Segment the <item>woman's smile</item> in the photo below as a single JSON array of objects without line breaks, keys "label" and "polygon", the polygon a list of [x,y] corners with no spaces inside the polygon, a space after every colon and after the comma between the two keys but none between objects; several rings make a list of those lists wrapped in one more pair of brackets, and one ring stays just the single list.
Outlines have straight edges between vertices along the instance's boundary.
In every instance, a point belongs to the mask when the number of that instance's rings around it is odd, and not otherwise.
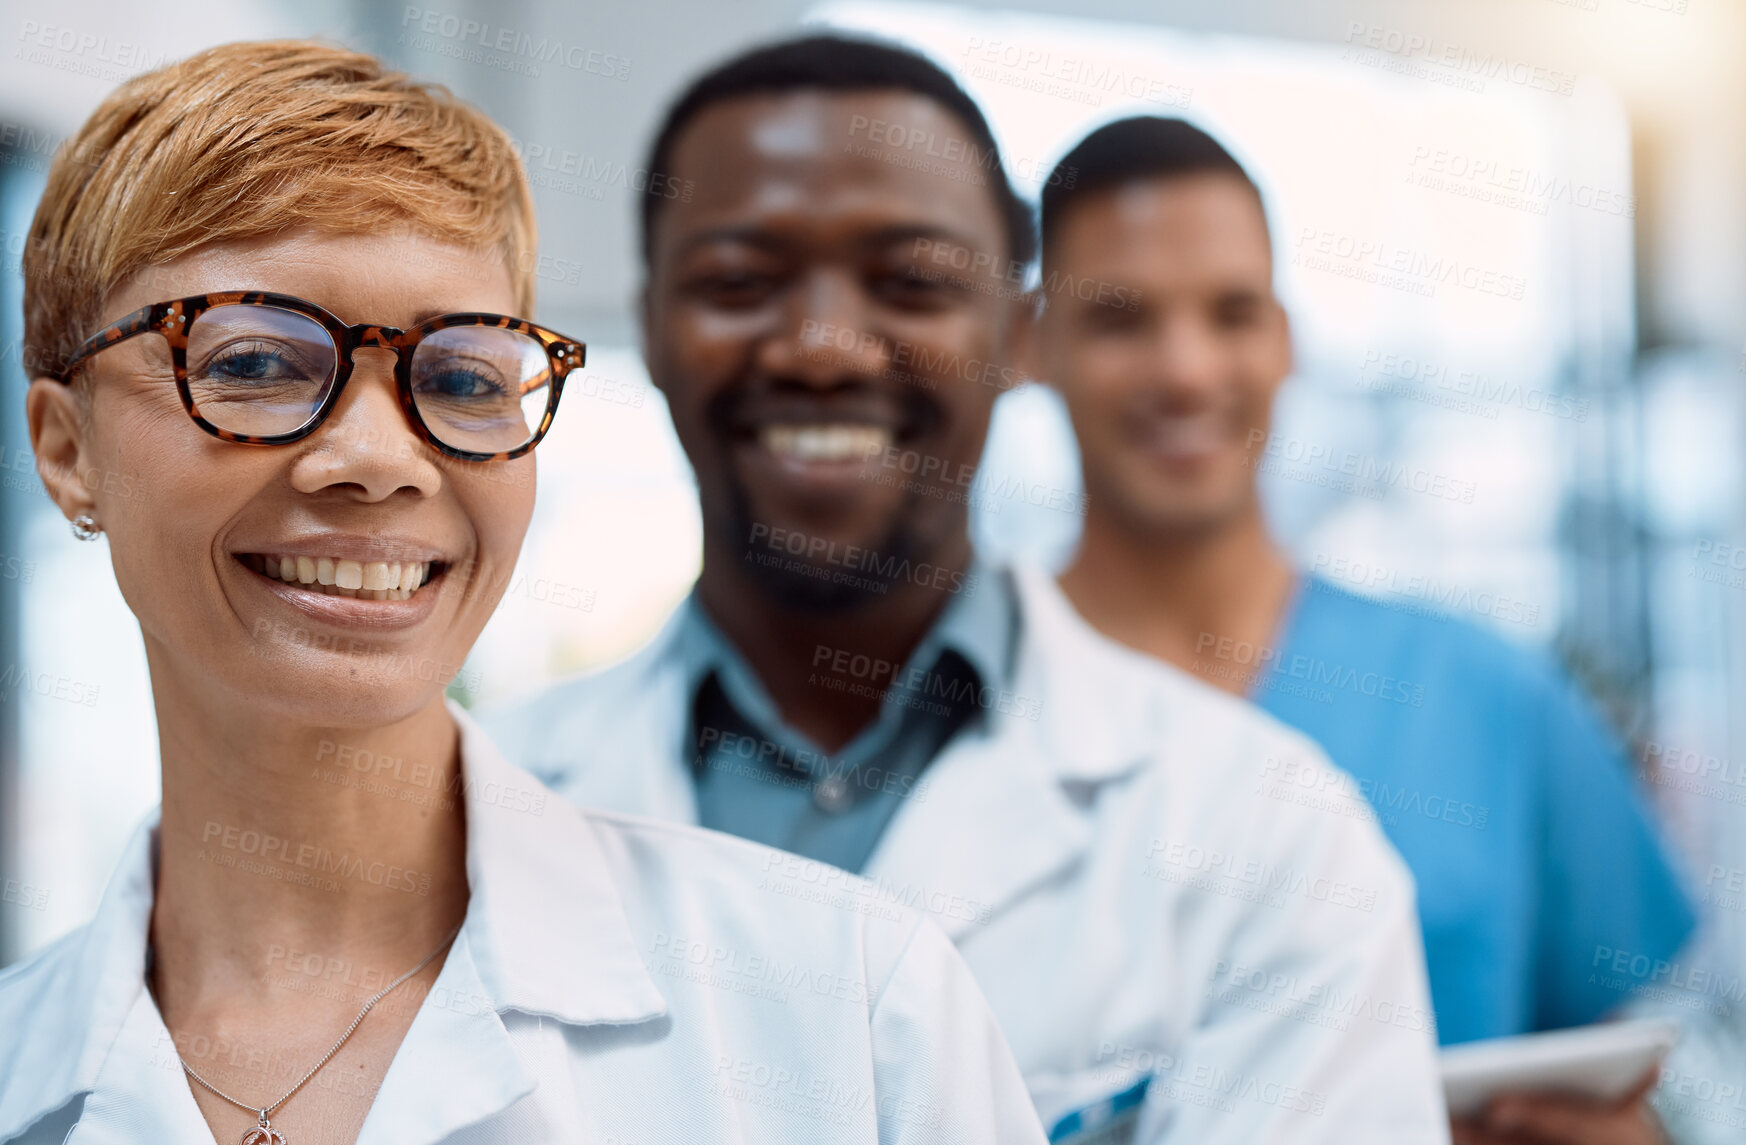
[{"label": "woman's smile", "polygon": [[250,569],[266,577],[328,595],[380,601],[403,601],[409,599],[443,569],[440,562],[361,561],[323,555],[251,554],[238,557]]},{"label": "woman's smile", "polygon": [[246,584],[258,586],[278,604],[291,606],[307,618],[335,625],[379,629],[411,627],[434,613],[450,571],[460,562],[454,550],[426,542],[390,537],[379,531],[368,535],[313,530],[299,535],[249,541],[230,552]]}]

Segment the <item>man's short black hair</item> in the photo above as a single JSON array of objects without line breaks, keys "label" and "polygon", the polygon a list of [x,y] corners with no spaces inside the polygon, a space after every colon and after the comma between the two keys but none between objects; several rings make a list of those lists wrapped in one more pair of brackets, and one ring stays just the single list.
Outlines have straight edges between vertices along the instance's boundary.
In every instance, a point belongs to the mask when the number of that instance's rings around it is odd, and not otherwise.
[{"label": "man's short black hair", "polygon": [[[927,97],[956,116],[968,131],[968,144],[985,159],[986,174],[1006,235],[1009,259],[1026,264],[1035,256],[1034,220],[1029,206],[1011,189],[987,120],[971,97],[938,65],[908,48],[863,38],[820,33],[756,48],[724,62],[694,81],[671,106],[659,130],[645,166],[652,180],[671,181],[672,150],[679,135],[706,108],[735,98],[809,90],[830,92],[903,91]],[[645,267],[652,259],[654,225],[667,198],[652,193],[640,199],[641,244]]]},{"label": "man's short black hair", "polygon": [[1240,163],[1213,136],[1179,118],[1140,116],[1111,122],[1090,133],[1060,160],[1041,194],[1041,229],[1045,248],[1060,226],[1068,210],[1078,199],[1133,182],[1211,174],[1230,175],[1254,192],[1259,203],[1261,192]]}]

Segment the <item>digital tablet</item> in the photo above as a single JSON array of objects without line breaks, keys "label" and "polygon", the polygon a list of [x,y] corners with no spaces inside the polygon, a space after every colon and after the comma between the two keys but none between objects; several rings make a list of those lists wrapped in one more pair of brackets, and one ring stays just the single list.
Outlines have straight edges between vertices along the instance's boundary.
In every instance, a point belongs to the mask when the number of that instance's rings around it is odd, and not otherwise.
[{"label": "digital tablet", "polygon": [[1562,1094],[1612,1101],[1629,1093],[1676,1042],[1679,1028],[1676,1022],[1660,1018],[1603,1023],[1559,1031],[1465,1043],[1442,1050],[1439,1065],[1450,1115],[1460,1117],[1479,1114],[1493,1097],[1507,1093]]}]

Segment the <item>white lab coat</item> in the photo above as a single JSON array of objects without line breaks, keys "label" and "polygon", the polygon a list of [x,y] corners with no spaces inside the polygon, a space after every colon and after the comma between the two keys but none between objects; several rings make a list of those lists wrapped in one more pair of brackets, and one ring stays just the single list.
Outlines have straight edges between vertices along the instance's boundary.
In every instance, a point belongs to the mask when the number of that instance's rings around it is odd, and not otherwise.
[{"label": "white lab coat", "polygon": [[[359,1145],[558,1143],[979,1142],[1043,1142],[1021,1078],[970,975],[940,931],[909,910],[876,920],[765,887],[781,854],[716,833],[614,815],[582,813],[503,761],[471,720],[462,720],[470,900],[462,929],[391,1064],[359,1137]],[[212,1142],[142,973],[154,884],[155,816],[136,834],[91,923],[0,977],[0,1142],[105,1145]],[[275,965],[292,988],[319,989],[324,961],[292,952]],[[344,1051],[310,1086],[343,1077]]]},{"label": "white lab coat", "polygon": [[[1070,1124],[1104,1124],[1112,1139],[1152,1143],[1429,1142],[1449,1139],[1435,1065],[1435,1036],[1410,876],[1364,805],[1311,742],[1245,703],[1103,637],[1080,618],[1048,576],[1018,571],[1021,627],[1011,696],[991,697],[990,734],[955,738],[896,813],[865,870],[881,901],[915,904],[931,911],[963,952],[1007,1034],[1046,1127],[1064,1140]],[[507,754],[583,805],[696,821],[685,675],[672,625],[646,649],[615,667],[563,683],[486,720]],[[795,861],[795,881],[828,894],[848,877]],[[1106,1120],[1138,1096],[1125,1132]]]}]

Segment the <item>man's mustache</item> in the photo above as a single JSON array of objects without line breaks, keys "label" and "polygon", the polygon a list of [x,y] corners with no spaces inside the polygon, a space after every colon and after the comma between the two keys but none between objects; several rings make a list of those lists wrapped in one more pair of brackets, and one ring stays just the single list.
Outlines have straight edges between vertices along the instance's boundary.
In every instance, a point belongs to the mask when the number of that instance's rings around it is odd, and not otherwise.
[{"label": "man's mustache", "polygon": [[879,387],[852,380],[826,389],[810,383],[785,382],[778,379],[755,379],[723,388],[710,398],[704,409],[704,423],[720,437],[744,436],[773,421],[820,422],[854,422],[890,426],[896,440],[908,440],[928,434],[946,421],[944,409],[930,391],[911,386],[896,388]]}]

